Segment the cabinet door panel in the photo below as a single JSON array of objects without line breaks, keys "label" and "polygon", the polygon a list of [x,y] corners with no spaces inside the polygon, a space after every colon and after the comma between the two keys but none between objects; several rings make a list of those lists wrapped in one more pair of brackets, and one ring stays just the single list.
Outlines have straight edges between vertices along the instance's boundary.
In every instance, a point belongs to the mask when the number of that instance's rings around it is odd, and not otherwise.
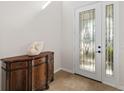
[{"label": "cabinet door panel", "polygon": [[49,82],[53,81],[54,77],[54,54],[50,53],[48,57],[48,82],[51,83]]},{"label": "cabinet door panel", "polygon": [[46,70],[46,64],[45,63],[32,67],[32,90],[41,90],[46,88],[47,81],[46,78],[47,80],[46,73],[47,75]]},{"label": "cabinet door panel", "polygon": [[26,69],[20,69],[12,71],[10,73],[10,90],[17,91],[21,90],[22,91],[28,90],[28,70]]}]

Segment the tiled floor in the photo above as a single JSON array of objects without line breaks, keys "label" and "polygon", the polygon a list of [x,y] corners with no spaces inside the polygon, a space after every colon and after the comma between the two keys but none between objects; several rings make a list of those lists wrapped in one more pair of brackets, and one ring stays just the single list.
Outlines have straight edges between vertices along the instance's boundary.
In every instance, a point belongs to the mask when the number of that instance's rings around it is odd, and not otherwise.
[{"label": "tiled floor", "polygon": [[82,76],[76,75],[63,71],[60,71],[55,74],[55,78],[53,82],[49,84],[51,85],[48,87],[50,87],[48,91],[118,91],[118,89],[112,87],[96,81],[92,80]]}]

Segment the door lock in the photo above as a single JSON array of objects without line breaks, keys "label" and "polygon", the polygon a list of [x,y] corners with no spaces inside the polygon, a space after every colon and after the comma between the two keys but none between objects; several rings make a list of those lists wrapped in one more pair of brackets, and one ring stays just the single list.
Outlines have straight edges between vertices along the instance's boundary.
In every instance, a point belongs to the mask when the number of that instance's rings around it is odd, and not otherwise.
[{"label": "door lock", "polygon": [[98,53],[101,53],[101,51],[98,51]]},{"label": "door lock", "polygon": [[101,48],[101,46],[98,46],[98,48]]}]

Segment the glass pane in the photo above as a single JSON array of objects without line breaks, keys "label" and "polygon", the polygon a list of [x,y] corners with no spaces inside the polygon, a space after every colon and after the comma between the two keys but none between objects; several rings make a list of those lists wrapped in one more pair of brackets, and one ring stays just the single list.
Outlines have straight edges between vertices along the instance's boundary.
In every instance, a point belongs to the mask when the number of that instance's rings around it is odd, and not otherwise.
[{"label": "glass pane", "polygon": [[113,75],[113,46],[114,36],[113,38],[114,32],[114,28],[112,27],[114,27],[113,23],[114,21],[113,4],[109,5],[107,5],[106,8],[106,37],[105,52],[105,61],[106,65],[105,63],[106,73],[108,75]]},{"label": "glass pane", "polygon": [[86,70],[93,72],[95,72],[95,9],[90,10],[84,11],[80,13],[80,68]]}]

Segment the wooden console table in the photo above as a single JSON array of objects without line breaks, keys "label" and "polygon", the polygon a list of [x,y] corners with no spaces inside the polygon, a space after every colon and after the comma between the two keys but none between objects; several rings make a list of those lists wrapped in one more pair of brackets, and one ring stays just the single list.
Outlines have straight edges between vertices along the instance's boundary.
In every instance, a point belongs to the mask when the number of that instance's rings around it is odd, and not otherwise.
[{"label": "wooden console table", "polygon": [[31,56],[25,55],[13,57],[1,59],[2,63],[2,90],[7,90],[17,91],[21,90],[22,91],[41,90],[48,89],[48,85],[52,80],[53,82],[54,74],[54,53],[49,51],[47,52],[43,52],[40,54],[35,56]]}]

